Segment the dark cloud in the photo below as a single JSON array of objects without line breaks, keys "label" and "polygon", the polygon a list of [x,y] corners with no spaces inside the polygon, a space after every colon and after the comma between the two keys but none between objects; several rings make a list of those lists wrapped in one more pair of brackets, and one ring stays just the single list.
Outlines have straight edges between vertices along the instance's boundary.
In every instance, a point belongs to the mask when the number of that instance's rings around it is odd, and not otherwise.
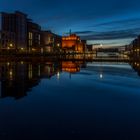
[{"label": "dark cloud", "polygon": [[102,44],[98,43],[95,43],[91,45],[97,46],[100,46]]},{"label": "dark cloud", "polygon": [[[77,34],[81,36],[82,35],[86,35],[84,34],[88,35],[86,34],[92,34],[94,32],[92,31],[75,31],[71,33]],[[67,34],[69,34],[68,32]]]},{"label": "dark cloud", "polygon": [[91,27],[96,28],[96,27],[100,28],[98,27],[103,28],[107,28],[108,30],[108,28],[112,29],[115,28],[119,28],[119,29],[121,28],[126,29],[124,28],[129,28],[136,27],[134,28],[139,27],[140,27],[140,18],[131,18],[129,19],[115,20],[107,22],[104,22],[90,26]]},{"label": "dark cloud", "polygon": [[[81,36],[82,39],[93,40],[108,40],[121,39],[125,39],[134,38],[138,36],[140,33],[140,28],[134,28],[136,29],[121,30],[114,31],[100,32],[92,32],[92,34],[88,35],[88,33],[87,35],[85,30],[85,34],[86,35]],[[138,33],[139,31],[139,34]]]},{"label": "dark cloud", "polygon": [[78,34],[88,34],[93,32],[91,31],[80,31],[78,32],[78,31],[73,33]]}]

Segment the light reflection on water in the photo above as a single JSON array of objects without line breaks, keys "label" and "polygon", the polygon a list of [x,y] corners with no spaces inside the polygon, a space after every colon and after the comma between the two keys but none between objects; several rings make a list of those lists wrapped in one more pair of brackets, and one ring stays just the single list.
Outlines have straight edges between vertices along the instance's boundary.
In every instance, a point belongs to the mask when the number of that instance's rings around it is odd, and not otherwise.
[{"label": "light reflection on water", "polygon": [[74,62],[70,61],[37,63],[20,61],[21,62],[1,62],[0,65],[0,128],[0,139],[8,140],[15,139],[13,140],[30,139],[42,139],[40,140],[49,139],[63,139],[68,140],[77,139],[86,140],[95,139],[126,140],[133,139],[137,140],[140,139],[139,135],[140,125],[140,81],[139,73],[140,69],[139,64],[135,62],[130,64],[124,63],[109,63],[97,62],[89,63],[80,61]]}]

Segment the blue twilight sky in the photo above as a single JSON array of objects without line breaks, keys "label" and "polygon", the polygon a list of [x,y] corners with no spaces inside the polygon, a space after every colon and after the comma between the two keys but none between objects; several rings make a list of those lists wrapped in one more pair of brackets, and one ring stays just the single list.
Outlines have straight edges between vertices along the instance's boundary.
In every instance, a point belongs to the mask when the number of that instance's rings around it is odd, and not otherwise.
[{"label": "blue twilight sky", "polygon": [[41,25],[43,29],[51,30],[56,33],[62,35],[68,33],[70,29],[74,32],[81,36],[83,39],[87,39],[89,43],[97,44],[102,44],[105,46],[118,46],[127,44],[131,42],[136,36],[140,34],[140,0],[68,0],[13,0],[0,0],[0,11],[12,12],[16,10],[19,10],[28,14],[30,18]]}]

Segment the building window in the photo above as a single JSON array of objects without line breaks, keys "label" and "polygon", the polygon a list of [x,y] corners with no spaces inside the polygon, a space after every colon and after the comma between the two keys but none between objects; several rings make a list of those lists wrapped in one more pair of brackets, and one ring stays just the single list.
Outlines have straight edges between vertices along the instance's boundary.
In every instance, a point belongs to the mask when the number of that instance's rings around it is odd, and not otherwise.
[{"label": "building window", "polygon": [[40,40],[40,33],[38,36],[38,40]]},{"label": "building window", "polygon": [[33,39],[33,35],[32,32],[28,32],[30,33],[27,35],[29,35],[29,39]]},{"label": "building window", "polygon": [[32,40],[29,40],[29,46],[32,46]]}]

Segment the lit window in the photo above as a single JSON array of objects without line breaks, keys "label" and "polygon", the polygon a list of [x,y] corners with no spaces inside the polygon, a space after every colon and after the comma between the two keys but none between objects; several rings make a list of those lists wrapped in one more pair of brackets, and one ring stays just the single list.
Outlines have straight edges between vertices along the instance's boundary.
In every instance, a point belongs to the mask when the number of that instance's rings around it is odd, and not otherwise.
[{"label": "lit window", "polygon": [[38,40],[40,40],[40,33],[38,36]]},{"label": "lit window", "polygon": [[32,32],[29,32],[28,37],[29,35],[29,39],[33,39],[33,35]]}]

